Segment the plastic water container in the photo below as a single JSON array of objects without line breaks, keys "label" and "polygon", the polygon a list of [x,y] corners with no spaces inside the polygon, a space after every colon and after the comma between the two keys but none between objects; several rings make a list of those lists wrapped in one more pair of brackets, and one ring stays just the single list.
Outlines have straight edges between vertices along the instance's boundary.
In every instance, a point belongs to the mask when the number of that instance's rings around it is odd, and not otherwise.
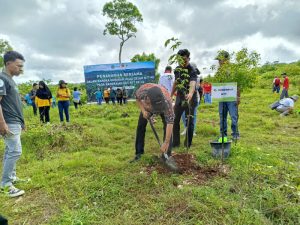
[{"label": "plastic water container", "polygon": [[[213,157],[220,157],[221,159],[222,155],[222,143],[221,143],[217,141],[211,141],[210,144],[212,148],[212,153]],[[233,141],[228,141],[224,143],[224,158],[227,158],[228,157],[230,153],[231,143]]]}]

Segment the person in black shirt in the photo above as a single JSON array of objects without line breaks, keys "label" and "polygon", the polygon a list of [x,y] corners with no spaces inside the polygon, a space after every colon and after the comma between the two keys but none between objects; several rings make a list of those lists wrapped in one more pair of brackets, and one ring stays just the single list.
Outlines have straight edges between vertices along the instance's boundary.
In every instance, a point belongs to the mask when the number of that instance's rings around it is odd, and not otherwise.
[{"label": "person in black shirt", "polygon": [[182,60],[181,65],[177,66],[174,71],[175,79],[172,90],[171,97],[175,94],[175,90],[177,93],[174,109],[175,115],[173,130],[173,147],[178,147],[180,144],[180,119],[183,112],[185,112],[187,120],[188,127],[184,144],[186,147],[190,147],[192,143],[193,134],[194,130],[194,122],[193,118],[194,110],[197,104],[197,94],[195,90],[197,78],[197,71],[189,64],[190,58],[190,53],[187,49],[183,49],[178,51],[177,55],[181,56]]}]

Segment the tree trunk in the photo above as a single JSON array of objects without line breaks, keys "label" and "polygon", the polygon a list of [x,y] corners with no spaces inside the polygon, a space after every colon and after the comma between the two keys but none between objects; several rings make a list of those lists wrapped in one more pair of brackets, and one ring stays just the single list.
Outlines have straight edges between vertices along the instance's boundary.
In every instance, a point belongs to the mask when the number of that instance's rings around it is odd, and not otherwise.
[{"label": "tree trunk", "polygon": [[121,65],[121,61],[122,49],[124,44],[123,40],[120,44],[119,55],[119,62]]}]

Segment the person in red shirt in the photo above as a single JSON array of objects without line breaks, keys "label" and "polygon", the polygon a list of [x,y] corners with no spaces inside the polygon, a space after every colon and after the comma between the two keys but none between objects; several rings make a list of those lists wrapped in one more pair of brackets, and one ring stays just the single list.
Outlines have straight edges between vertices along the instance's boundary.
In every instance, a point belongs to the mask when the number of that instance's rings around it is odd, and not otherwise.
[{"label": "person in red shirt", "polygon": [[279,93],[280,91],[280,86],[281,82],[279,77],[277,76],[276,76],[273,81],[273,94],[276,90],[276,93]]},{"label": "person in red shirt", "polygon": [[212,85],[206,81],[204,81],[203,87],[204,99],[204,103],[209,104],[211,104],[211,93]]},{"label": "person in red shirt", "polygon": [[281,99],[290,97],[288,95],[289,83],[289,79],[286,73],[282,73],[282,75],[284,79],[282,92],[280,98]]}]

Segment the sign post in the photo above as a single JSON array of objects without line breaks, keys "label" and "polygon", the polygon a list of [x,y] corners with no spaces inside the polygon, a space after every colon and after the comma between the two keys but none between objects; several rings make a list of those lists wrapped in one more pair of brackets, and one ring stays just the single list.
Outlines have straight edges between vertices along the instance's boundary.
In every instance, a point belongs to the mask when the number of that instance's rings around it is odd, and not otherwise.
[{"label": "sign post", "polygon": [[225,102],[232,102],[237,101],[237,83],[213,83],[212,86],[212,102],[218,102],[222,103],[222,149],[222,164],[224,161],[224,140],[225,132],[224,134],[225,120]]},{"label": "sign post", "polygon": [[99,87],[102,91],[105,88],[111,88],[115,89],[119,88],[121,89],[125,88],[127,91],[128,98],[132,97],[136,89],[138,89],[141,84],[147,83],[154,82],[155,76],[155,63],[150,61],[148,62],[143,62],[115,64],[106,64],[90,65],[84,66],[84,71],[86,87],[88,99],[88,102],[95,101],[95,93]]}]

